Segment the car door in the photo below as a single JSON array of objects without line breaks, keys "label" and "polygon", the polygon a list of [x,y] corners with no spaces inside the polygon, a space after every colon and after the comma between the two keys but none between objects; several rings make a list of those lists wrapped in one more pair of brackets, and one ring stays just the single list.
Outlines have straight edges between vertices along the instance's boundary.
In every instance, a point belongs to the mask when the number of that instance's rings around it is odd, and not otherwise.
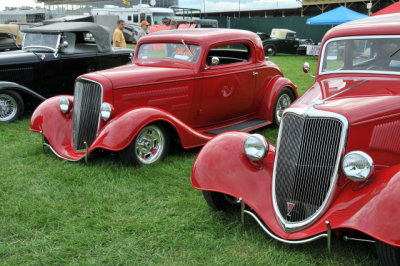
[{"label": "car door", "polygon": [[[206,57],[203,63],[205,67],[202,73],[202,93],[200,109],[198,112],[197,125],[204,126],[215,124],[250,115],[253,111],[252,104],[255,93],[254,92],[257,74],[255,70],[254,57],[254,47],[252,43],[248,41],[225,43],[213,46],[208,52]],[[211,64],[213,59],[219,58],[219,63]]]},{"label": "car door", "polygon": [[60,56],[53,54],[55,53],[46,52],[39,55],[41,59],[40,67],[41,79],[41,86],[38,86],[35,91],[45,97],[50,97],[59,94],[63,92],[62,76]]}]

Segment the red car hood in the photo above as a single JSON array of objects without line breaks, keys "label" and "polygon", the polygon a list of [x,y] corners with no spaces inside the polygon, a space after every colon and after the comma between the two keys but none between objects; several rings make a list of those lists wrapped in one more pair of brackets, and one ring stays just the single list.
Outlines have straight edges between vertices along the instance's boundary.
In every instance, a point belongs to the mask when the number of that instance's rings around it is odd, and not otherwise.
[{"label": "red car hood", "polygon": [[194,73],[193,69],[183,64],[167,66],[154,66],[148,65],[145,66],[141,65],[133,64],[105,70],[97,72],[95,73],[105,77],[109,79],[113,84],[114,89],[129,87],[140,86],[166,82],[171,82],[181,80],[189,79],[193,79]]},{"label": "red car hood", "polygon": [[[369,77],[347,78],[336,78],[320,79],[300,98],[291,107],[305,107],[311,105],[316,99],[327,99],[324,103],[315,105],[316,109],[334,112],[341,114],[346,117],[351,125],[352,124],[367,121],[373,119],[377,119],[400,114],[400,83],[398,78],[373,78]],[[338,92],[344,92],[342,93],[335,96]]]}]

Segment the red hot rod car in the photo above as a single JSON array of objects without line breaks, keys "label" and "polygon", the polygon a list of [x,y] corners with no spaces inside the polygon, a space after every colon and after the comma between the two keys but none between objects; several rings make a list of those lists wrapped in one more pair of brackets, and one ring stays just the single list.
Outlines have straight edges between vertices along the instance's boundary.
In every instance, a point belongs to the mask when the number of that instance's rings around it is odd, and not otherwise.
[{"label": "red hot rod car", "polygon": [[192,173],[192,186],[203,191],[206,202],[214,209],[223,209],[230,205],[240,205],[242,212],[254,218],[271,237],[286,243],[303,243],[327,237],[329,246],[332,230],[346,239],[375,242],[378,255],[384,264],[400,266],[400,233],[397,227],[400,220],[400,44],[400,17],[396,15],[383,15],[350,22],[331,29],[324,37],[314,85],[291,106],[283,112],[276,147],[268,143],[262,135],[237,132],[229,132],[219,135],[205,145],[196,159]]},{"label": "red hot rod car", "polygon": [[62,158],[73,161],[79,160],[97,149],[119,151],[122,161],[131,164],[150,164],[164,157],[168,149],[171,138],[176,137],[184,148],[201,146],[218,133],[230,130],[250,131],[272,123],[278,124],[280,120],[279,113],[297,97],[296,87],[286,78],[275,64],[265,59],[261,39],[255,34],[247,31],[219,29],[195,29],[191,30],[169,31],[155,33],[140,40],[136,49],[132,65],[86,74],[76,79],[74,96],[56,96],[42,103],[32,114],[30,130],[43,133],[43,144],[49,146],[55,154]]}]

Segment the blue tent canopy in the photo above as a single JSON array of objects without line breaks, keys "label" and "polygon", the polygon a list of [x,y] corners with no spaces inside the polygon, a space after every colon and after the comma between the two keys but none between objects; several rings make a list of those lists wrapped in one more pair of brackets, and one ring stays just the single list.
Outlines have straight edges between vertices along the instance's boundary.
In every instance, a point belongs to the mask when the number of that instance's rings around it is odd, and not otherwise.
[{"label": "blue tent canopy", "polygon": [[369,16],[354,11],[345,7],[341,6],[337,8],[327,12],[311,18],[307,19],[306,24],[315,25],[336,25],[341,24],[346,22],[363,18],[367,17]]}]

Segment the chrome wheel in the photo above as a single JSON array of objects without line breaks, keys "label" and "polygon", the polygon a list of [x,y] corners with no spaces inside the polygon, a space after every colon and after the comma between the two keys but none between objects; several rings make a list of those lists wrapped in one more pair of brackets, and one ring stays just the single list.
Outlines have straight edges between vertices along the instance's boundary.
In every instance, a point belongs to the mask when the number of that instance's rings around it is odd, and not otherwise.
[{"label": "chrome wheel", "polygon": [[159,159],[163,152],[165,145],[165,138],[163,133],[161,129],[154,125],[150,125],[143,128],[139,133],[136,138],[135,147],[134,145],[135,154],[140,163],[145,164],[149,164],[153,163]]},{"label": "chrome wheel", "polygon": [[283,111],[288,107],[289,107],[292,102],[292,100],[291,98],[287,93],[280,95],[278,99],[276,104],[275,115],[277,123],[280,124]]},{"label": "chrome wheel", "polygon": [[18,106],[16,100],[11,96],[7,94],[0,94],[0,122],[5,122],[13,120],[16,115],[18,110]]}]

